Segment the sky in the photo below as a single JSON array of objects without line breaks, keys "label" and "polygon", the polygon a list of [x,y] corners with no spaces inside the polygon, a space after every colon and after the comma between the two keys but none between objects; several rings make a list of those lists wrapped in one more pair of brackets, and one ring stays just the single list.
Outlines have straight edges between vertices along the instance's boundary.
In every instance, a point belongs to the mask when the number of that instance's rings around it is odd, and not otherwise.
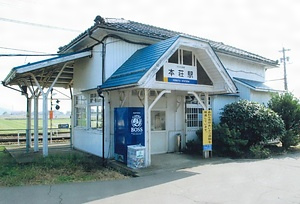
[{"label": "sky", "polygon": [[[105,18],[121,18],[185,33],[224,43],[280,62],[282,48],[291,49],[286,54],[289,58],[287,65],[288,88],[296,97],[300,98],[300,87],[298,83],[300,72],[300,0],[195,0],[176,1],[172,0],[64,0],[0,0],[0,54],[21,54],[56,53],[59,47],[67,44],[78,35],[93,25],[95,17],[99,15]],[[0,84],[0,115],[3,108],[10,111],[26,110],[26,99],[17,92],[4,87]],[[0,81],[4,80],[13,67],[44,59],[40,57],[0,57]],[[276,89],[284,89],[284,81],[275,79],[283,79],[283,65],[278,68],[266,71],[268,84]],[[69,111],[69,102],[61,107],[62,112]],[[20,50],[33,51],[35,52],[26,52]],[[19,23],[28,22],[29,24]]]}]

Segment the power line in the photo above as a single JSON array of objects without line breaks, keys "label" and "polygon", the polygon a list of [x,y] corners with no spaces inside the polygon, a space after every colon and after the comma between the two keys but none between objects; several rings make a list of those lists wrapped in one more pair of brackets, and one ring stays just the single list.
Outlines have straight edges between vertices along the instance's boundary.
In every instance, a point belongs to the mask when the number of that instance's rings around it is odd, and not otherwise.
[{"label": "power line", "polygon": [[17,51],[27,52],[34,53],[47,54],[44,52],[35,51],[20,49],[16,48],[2,47],[0,45],[0,49],[12,50]]},{"label": "power line", "polygon": [[41,24],[33,23],[22,21],[11,19],[4,18],[0,17],[0,21],[2,21],[14,23],[26,25],[38,27],[41,27],[51,29],[61,30],[65,31],[76,32],[81,32],[81,31],[73,29],[58,27],[54,26],[46,25]]},{"label": "power line", "polygon": [[24,57],[39,56],[56,56],[60,54],[0,54],[0,57],[22,57],[26,56]]}]

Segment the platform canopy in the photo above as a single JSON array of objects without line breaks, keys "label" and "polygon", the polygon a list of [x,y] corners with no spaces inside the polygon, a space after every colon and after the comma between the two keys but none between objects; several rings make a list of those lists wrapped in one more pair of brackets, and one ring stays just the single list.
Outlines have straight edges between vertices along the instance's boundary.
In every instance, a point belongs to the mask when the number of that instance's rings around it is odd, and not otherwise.
[{"label": "platform canopy", "polygon": [[79,52],[65,55],[61,55],[57,57],[52,58],[16,67],[13,68],[7,76],[2,82],[4,86],[11,85],[31,85],[34,83],[31,75],[34,75],[37,80],[42,87],[50,87],[56,78],[62,67],[67,63],[69,64],[65,67],[63,71],[60,75],[55,84],[55,87],[60,87],[67,88],[72,85],[73,81],[73,68],[74,60],[85,57],[92,56],[92,52],[89,50],[87,51]]},{"label": "platform canopy", "polygon": [[[27,118],[26,141],[26,148],[28,152],[30,145],[29,139],[31,134],[31,99],[34,99],[34,152],[38,151],[38,98],[42,95],[43,103],[43,156],[48,156],[48,96],[51,91],[53,87],[71,88],[73,83],[73,74],[74,64],[75,60],[86,57],[91,57],[93,52],[89,50],[80,52],[63,55],[56,57],[16,67],[13,68],[7,76],[2,83],[5,86],[21,92],[26,96],[27,100]],[[15,85],[19,86],[20,90],[10,87]],[[27,94],[27,87],[29,91]]]}]

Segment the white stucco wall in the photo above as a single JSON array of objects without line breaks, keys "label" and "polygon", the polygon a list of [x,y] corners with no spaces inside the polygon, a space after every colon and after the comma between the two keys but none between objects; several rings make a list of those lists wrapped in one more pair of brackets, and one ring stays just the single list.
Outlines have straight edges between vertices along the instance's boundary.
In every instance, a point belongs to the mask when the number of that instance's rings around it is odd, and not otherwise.
[{"label": "white stucco wall", "polygon": [[130,56],[136,51],[146,46],[142,45],[134,44],[131,44],[123,41],[119,39],[113,38],[108,38],[106,41],[106,49],[105,68],[106,66],[105,73],[105,77],[106,79],[110,77]]},{"label": "white stucco wall", "polygon": [[85,90],[94,89],[99,85],[101,85],[102,81],[102,56],[101,52],[102,50],[101,45],[97,45],[99,46],[95,46],[93,50],[93,54],[91,58],[87,58],[81,59],[77,61],[76,62],[74,66],[73,85],[73,90],[75,95],[81,93],[81,91]]},{"label": "white stucco wall", "polygon": [[219,57],[224,66],[231,77],[235,77],[240,78],[264,82],[265,80],[265,69],[263,65],[257,63],[251,62],[248,60],[241,59],[222,54],[218,54]]},{"label": "white stucco wall", "polygon": [[251,91],[251,101],[254,101],[264,105],[267,106],[268,102],[271,99],[272,95],[271,97],[272,93],[270,92],[260,92],[252,90]]},{"label": "white stucco wall", "polygon": [[[90,129],[90,130],[82,128],[75,128],[75,134],[73,138],[73,144],[76,149],[86,152],[102,157],[102,131],[100,130],[94,130]],[[109,152],[109,145],[108,141],[105,141],[105,158],[106,158],[110,157]]]},{"label": "white stucco wall", "polygon": [[212,113],[213,123],[218,124],[220,121],[220,114],[222,111],[222,109],[225,105],[238,101],[240,98],[236,96],[222,95],[214,95],[216,96],[211,96],[211,101]]}]

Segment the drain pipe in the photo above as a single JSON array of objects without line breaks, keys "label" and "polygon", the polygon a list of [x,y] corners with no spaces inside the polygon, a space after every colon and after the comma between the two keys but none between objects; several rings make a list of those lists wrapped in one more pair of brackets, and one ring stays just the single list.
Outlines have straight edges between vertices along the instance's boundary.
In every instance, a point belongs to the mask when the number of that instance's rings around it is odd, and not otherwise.
[{"label": "drain pipe", "polygon": [[98,86],[97,92],[99,96],[102,100],[102,163],[104,167],[106,162],[105,159],[105,145],[104,147],[105,141],[105,131],[104,127],[105,121],[104,104],[104,97],[101,89]]},{"label": "drain pipe", "polygon": [[[104,111],[105,99],[104,101],[105,97],[103,95],[102,91],[98,85],[97,90],[99,96],[102,100],[102,162],[104,167],[106,162],[105,159],[105,131],[104,127],[105,121],[105,115]],[[96,46],[98,44],[102,44],[102,85],[105,81],[105,63],[106,49],[106,45],[104,42],[104,41],[108,36],[103,38],[101,41],[96,38],[92,36],[92,32],[89,30],[88,29],[88,34],[89,38],[90,38],[96,41],[97,42]]]},{"label": "drain pipe", "polygon": [[95,45],[102,44],[102,84],[104,83],[105,79],[105,62],[106,48],[106,44],[104,42],[105,39],[109,37],[109,35],[105,36],[101,41],[96,38],[92,36],[92,34],[91,30],[89,30],[87,31],[89,38],[90,38],[98,43],[96,43],[96,44],[91,47],[94,47]]}]

